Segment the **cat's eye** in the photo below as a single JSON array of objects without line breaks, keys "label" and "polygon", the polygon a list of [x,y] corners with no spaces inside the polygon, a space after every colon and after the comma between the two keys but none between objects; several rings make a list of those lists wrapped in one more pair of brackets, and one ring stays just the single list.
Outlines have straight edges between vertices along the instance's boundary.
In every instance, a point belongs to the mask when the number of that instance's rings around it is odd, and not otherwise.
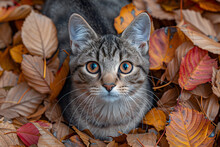
[{"label": "cat's eye", "polygon": [[128,74],[129,73],[133,70],[133,66],[132,63],[131,63],[127,61],[123,62],[122,62],[119,68],[120,72],[124,74]]},{"label": "cat's eye", "polygon": [[89,73],[93,74],[97,74],[99,71],[99,64],[93,61],[89,62],[86,64],[86,68]]}]

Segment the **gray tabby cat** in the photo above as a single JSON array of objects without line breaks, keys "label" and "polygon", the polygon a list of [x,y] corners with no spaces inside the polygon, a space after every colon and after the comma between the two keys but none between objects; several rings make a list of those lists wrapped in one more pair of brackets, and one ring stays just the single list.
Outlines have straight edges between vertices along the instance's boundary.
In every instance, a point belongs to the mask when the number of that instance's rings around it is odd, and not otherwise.
[{"label": "gray tabby cat", "polygon": [[[63,93],[59,100],[63,111],[64,118],[68,121],[70,125],[76,125],[80,130],[89,129],[96,138],[110,140],[110,136],[116,136],[120,135],[118,132],[128,133],[131,129],[135,128],[142,119],[146,112],[151,108],[153,99],[149,93],[150,86],[147,79],[149,68],[148,41],[150,36],[151,24],[149,16],[145,13],[140,14],[125,30],[120,37],[110,34],[104,34],[107,33],[114,33],[109,25],[103,22],[99,29],[94,23],[99,23],[100,21],[92,23],[93,27],[90,26],[83,17],[75,13],[70,16],[68,29],[72,54],[70,58],[70,79],[67,80],[63,90]],[[66,29],[59,26],[59,22],[57,17],[54,13],[53,19],[58,29],[58,35],[60,42],[60,46],[67,46],[66,40],[62,42],[61,38],[68,38],[66,34],[62,34],[61,31]],[[104,16],[105,14],[101,14],[97,11],[98,14],[93,14],[95,18],[97,15]],[[93,6],[94,1],[88,1],[87,2]],[[89,18],[84,14],[85,19],[90,20],[93,18]],[[63,22],[61,20],[61,26],[65,26]],[[77,2],[82,3],[86,1],[82,0]],[[80,11],[81,15],[85,12]],[[95,0],[97,1],[101,3],[101,0]],[[105,32],[102,30],[109,30],[110,30]],[[116,0],[111,1],[116,3]],[[106,18],[105,21],[109,22]],[[88,9],[93,9],[89,7]]]}]

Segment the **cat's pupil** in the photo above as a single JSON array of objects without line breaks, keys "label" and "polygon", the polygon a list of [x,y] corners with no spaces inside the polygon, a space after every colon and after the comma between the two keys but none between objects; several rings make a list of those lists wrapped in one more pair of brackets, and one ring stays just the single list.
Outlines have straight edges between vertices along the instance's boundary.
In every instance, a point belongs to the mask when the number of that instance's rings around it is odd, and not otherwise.
[{"label": "cat's pupil", "polygon": [[124,70],[127,70],[129,67],[130,66],[126,63],[124,63],[123,66]]},{"label": "cat's pupil", "polygon": [[91,69],[93,70],[97,68],[97,64],[93,63],[91,65]]}]

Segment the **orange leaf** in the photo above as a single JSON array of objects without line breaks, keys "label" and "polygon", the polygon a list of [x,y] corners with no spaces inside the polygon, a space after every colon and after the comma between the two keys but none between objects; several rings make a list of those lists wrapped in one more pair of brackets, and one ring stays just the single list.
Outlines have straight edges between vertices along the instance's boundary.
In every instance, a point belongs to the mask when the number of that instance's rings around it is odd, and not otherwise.
[{"label": "orange leaf", "polygon": [[120,12],[120,15],[119,16],[115,18],[114,22],[114,26],[118,34],[122,33],[127,26],[131,23],[134,18],[134,17],[143,12],[145,11],[143,10],[139,10],[131,3],[123,7],[122,8]]},{"label": "orange leaf", "polygon": [[180,67],[179,75],[179,79],[178,80],[179,84],[182,89],[191,90],[195,89],[197,85],[211,81],[212,73],[212,68],[213,66],[217,68],[217,62],[215,59],[211,59],[208,54],[208,51],[203,50],[197,47],[194,47],[194,48],[190,50],[182,60]]},{"label": "orange leaf", "polygon": [[205,118],[203,114],[199,112],[192,109],[186,108],[180,105],[176,107],[175,111],[170,114],[170,122],[168,126],[166,126],[166,134],[168,142],[171,146],[177,146],[175,145],[182,146],[204,146],[208,147],[209,145],[210,147],[213,145],[215,137],[210,136],[214,130],[215,127],[213,126],[209,120]]},{"label": "orange leaf", "polygon": [[67,57],[63,63],[63,64],[56,74],[55,77],[54,81],[50,84],[50,89],[51,87],[52,92],[49,98],[51,99],[49,100],[52,100],[56,98],[57,98],[57,97],[62,89],[65,83],[67,75],[68,75],[69,71],[69,56],[67,56]]},{"label": "orange leaf", "polygon": [[10,54],[13,60],[17,63],[21,63],[23,58],[22,56],[23,54],[27,54],[28,52],[24,45],[22,44],[20,45],[18,45],[14,47],[11,49],[10,50]]},{"label": "orange leaf", "polygon": [[181,44],[186,41],[187,41],[187,38],[185,36],[178,28],[174,27],[168,27],[160,29],[159,29],[153,32],[153,33],[150,38],[149,44],[150,68],[152,70],[158,70],[162,68],[166,68],[164,66],[164,64],[168,64],[172,59],[174,56],[176,48]]},{"label": "orange leaf", "polygon": [[220,3],[219,3],[214,0],[206,0],[198,2],[199,6],[203,9],[209,11],[216,12],[220,12]]},{"label": "orange leaf", "polygon": [[155,108],[154,108],[146,114],[143,120],[143,124],[146,124],[154,126],[157,130],[158,131],[164,130],[166,122],[166,116],[162,110],[159,110]]}]

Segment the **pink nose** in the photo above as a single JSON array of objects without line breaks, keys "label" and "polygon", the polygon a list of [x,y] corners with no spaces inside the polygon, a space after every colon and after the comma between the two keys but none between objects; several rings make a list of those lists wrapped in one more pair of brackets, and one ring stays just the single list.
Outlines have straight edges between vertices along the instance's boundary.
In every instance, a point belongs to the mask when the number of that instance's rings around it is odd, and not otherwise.
[{"label": "pink nose", "polygon": [[109,93],[116,85],[113,83],[107,83],[103,84],[103,88],[104,86],[105,88]]}]

